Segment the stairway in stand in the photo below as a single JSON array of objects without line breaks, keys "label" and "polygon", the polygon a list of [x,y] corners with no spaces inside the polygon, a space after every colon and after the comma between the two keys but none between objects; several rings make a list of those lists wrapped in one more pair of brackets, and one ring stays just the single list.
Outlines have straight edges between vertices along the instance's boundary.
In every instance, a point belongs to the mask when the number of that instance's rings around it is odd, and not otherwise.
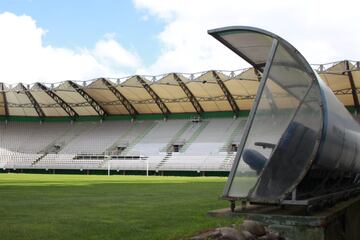
[{"label": "stairway in stand", "polygon": [[186,130],[191,126],[191,122],[187,122],[174,136],[165,147],[161,149],[161,152],[165,152],[169,151],[169,150],[172,146],[175,143],[180,140],[181,137]]},{"label": "stairway in stand", "polygon": [[185,152],[189,147],[196,139],[206,127],[209,123],[208,121],[203,121],[199,123],[196,123],[199,125],[192,135],[187,141],[183,147],[181,148],[180,152]]},{"label": "stairway in stand", "polygon": [[33,166],[42,159],[46,156],[48,155],[48,153],[44,153],[34,161],[31,163],[31,166]]},{"label": "stairway in stand", "polygon": [[242,132],[246,121],[244,120],[240,120],[238,124],[231,134],[226,140],[226,141],[220,149],[220,152],[228,152],[230,147],[230,146],[233,142],[236,137],[241,135]]},{"label": "stairway in stand", "polygon": [[228,152],[220,166],[220,169],[230,171],[233,164],[234,158],[235,160],[236,152]]},{"label": "stairway in stand", "polygon": [[156,122],[152,122],[145,131],[144,131],[139,135],[131,142],[129,144],[126,148],[121,154],[121,155],[125,155],[130,152],[130,150],[146,136],[157,124]]},{"label": "stairway in stand", "polygon": [[165,156],[159,163],[156,167],[156,171],[157,170],[167,162],[172,156],[172,152],[167,152],[167,154]]}]

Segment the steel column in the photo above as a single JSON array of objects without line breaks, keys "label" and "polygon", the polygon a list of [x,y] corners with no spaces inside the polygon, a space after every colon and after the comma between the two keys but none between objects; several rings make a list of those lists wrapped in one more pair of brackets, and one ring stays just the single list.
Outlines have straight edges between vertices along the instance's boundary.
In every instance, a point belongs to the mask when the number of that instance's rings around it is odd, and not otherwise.
[{"label": "steel column", "polygon": [[105,78],[101,78],[102,83],[112,92],[127,110],[132,117],[135,118],[135,117],[138,113],[136,109],[135,108],[125,96],[116,88],[107,80]]},{"label": "steel column", "polygon": [[73,119],[74,119],[78,117],[78,115],[68,103],[66,102],[54,92],[49,89],[44,85],[40,83],[36,83],[37,86],[49,96],[58,104],[59,104],[62,109]]},{"label": "steel column", "polygon": [[142,86],[149,94],[155,102],[165,116],[166,118],[167,116],[167,115],[171,113],[160,97],[155,93],[152,89],[141,77],[137,75],[136,78],[137,80]]},{"label": "steel column", "polygon": [[106,111],[97,103],[95,99],[94,99],[88,94],[80,87],[75,83],[71,81],[67,81],[73,89],[83,97],[92,107],[98,114],[99,116],[104,117],[108,115]]},{"label": "steel column", "polygon": [[204,111],[200,104],[196,98],[190,90],[177,74],[173,73],[173,75],[178,84],[182,89],[184,93],[185,93],[189,100],[192,104],[198,114],[200,114],[204,112]]},{"label": "steel column", "polygon": [[355,84],[352,73],[350,69],[349,61],[345,61],[345,64],[346,70],[349,80],[352,92],[353,99],[354,103],[354,106],[357,114],[358,112],[359,114],[360,110],[359,101],[357,93]]},{"label": "steel column", "polygon": [[40,106],[36,100],[30,92],[30,90],[25,87],[22,83],[19,83],[19,85],[24,92],[25,94],[28,98],[35,109],[37,113],[40,118],[44,118],[45,116],[44,112],[43,111]]},{"label": "steel column", "polygon": [[219,76],[217,72],[213,70],[214,71],[211,71],[213,75],[217,82],[217,83],[223,92],[232,109],[232,110],[237,117],[238,112],[240,111],[238,105],[237,106],[236,102],[228,89]]}]

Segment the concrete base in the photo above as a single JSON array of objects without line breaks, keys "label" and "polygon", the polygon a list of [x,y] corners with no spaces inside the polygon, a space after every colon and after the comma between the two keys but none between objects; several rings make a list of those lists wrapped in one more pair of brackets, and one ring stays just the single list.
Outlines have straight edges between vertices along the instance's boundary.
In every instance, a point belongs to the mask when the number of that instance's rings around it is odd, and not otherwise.
[{"label": "concrete base", "polygon": [[249,205],[242,209],[236,207],[235,212],[231,212],[230,208],[211,211],[208,214],[212,216],[221,217],[228,217],[241,216],[247,219],[261,222],[268,226],[268,228],[280,233],[284,237],[289,240],[360,240],[360,196],[339,203],[330,208],[326,208],[320,211],[307,215],[305,213],[305,209],[300,207],[289,207],[283,208],[271,206],[263,206]]}]

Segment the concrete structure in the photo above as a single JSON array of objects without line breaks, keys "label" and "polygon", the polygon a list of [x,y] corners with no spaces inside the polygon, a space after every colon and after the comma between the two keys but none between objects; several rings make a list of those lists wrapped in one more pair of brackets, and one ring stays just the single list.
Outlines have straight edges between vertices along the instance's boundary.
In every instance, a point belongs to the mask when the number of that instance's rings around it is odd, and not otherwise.
[{"label": "concrete structure", "polygon": [[229,208],[211,211],[208,214],[215,217],[242,217],[249,220],[259,221],[268,227],[269,229],[279,233],[283,237],[287,240],[356,240],[360,239],[360,197],[354,197],[338,203],[336,205],[317,211],[307,214],[305,208],[301,207],[292,207],[280,208],[282,207],[252,205],[245,208],[237,207],[233,213]]}]

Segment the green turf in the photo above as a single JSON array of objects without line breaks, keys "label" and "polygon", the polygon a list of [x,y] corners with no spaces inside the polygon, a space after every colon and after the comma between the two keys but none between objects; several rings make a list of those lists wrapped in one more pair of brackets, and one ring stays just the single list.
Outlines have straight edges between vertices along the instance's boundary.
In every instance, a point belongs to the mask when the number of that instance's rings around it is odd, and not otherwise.
[{"label": "green turf", "polygon": [[100,176],[66,175],[14,174],[0,174],[0,240],[25,240],[30,239],[43,240],[72,239],[76,240],[89,239],[99,239],[103,240],[112,239],[122,240],[143,239],[181,239],[203,229],[218,226],[228,225],[241,219],[230,219],[214,218],[206,216],[207,211],[228,206],[228,202],[218,199],[227,178],[207,177],[157,177],[135,176]]}]

